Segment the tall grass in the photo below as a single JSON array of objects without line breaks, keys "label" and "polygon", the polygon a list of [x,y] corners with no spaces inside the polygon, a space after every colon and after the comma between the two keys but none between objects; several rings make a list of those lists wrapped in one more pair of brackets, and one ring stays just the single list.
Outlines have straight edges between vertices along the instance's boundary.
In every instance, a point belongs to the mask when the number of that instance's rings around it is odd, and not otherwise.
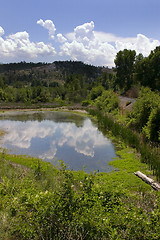
[{"label": "tall grass", "polygon": [[107,115],[101,114],[103,113],[96,110],[91,109],[89,112],[92,115],[97,117],[98,123],[99,128],[103,131],[111,131],[113,135],[122,139],[125,143],[131,147],[135,148],[141,155],[141,161],[144,163],[148,164],[150,169],[153,170],[153,174],[156,176],[157,180],[160,180],[160,150],[158,147],[154,147],[150,144],[146,142],[142,139],[140,139],[139,135],[131,129],[123,125],[118,123],[113,119]]}]

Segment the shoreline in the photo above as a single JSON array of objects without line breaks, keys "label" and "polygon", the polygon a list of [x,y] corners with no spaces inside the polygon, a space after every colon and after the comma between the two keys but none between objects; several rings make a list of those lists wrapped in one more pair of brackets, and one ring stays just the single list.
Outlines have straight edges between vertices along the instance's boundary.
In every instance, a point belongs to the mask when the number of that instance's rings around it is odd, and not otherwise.
[{"label": "shoreline", "polygon": [[5,103],[0,103],[0,112],[15,111],[44,111],[48,110],[53,111],[61,110],[64,111],[75,111],[81,113],[86,113],[87,115],[86,107],[85,107],[80,104],[65,105],[53,104],[43,104],[45,103],[39,104],[34,104],[28,105],[21,103],[15,103],[11,104],[9,103],[3,104]]},{"label": "shoreline", "polygon": [[85,109],[70,107],[67,108],[66,106],[61,106],[63,107],[49,108],[50,107],[46,108],[48,107],[32,108],[4,108],[0,109],[0,115],[1,113],[14,112],[20,112],[35,111],[66,111],[75,112],[83,114],[88,114],[88,113]]}]

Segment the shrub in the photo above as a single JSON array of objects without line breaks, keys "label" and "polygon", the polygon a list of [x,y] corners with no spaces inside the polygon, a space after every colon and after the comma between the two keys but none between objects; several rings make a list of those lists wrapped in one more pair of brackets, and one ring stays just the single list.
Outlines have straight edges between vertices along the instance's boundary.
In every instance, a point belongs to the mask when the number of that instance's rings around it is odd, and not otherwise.
[{"label": "shrub", "polygon": [[153,109],[158,108],[160,100],[160,95],[157,93],[151,91],[150,88],[146,87],[145,89],[143,86],[140,92],[139,97],[133,106],[133,112],[130,113],[128,124],[134,127],[140,131],[142,130],[142,129],[147,123],[149,119],[149,117]]},{"label": "shrub", "polygon": [[103,92],[101,96],[100,96],[96,99],[94,105],[95,103],[95,105],[98,109],[99,110],[103,110],[101,111],[107,112],[109,113],[114,111],[117,110],[118,110],[119,106],[119,99],[117,95],[111,90],[107,90]]},{"label": "shrub", "polygon": [[90,93],[89,97],[91,100],[95,100],[97,97],[101,96],[104,90],[103,86],[101,85],[98,86],[93,88],[92,89]]},{"label": "shrub", "polygon": [[143,131],[143,132],[148,139],[153,142],[160,142],[160,108],[156,108],[154,109],[153,109],[150,115],[146,126],[144,126]]}]

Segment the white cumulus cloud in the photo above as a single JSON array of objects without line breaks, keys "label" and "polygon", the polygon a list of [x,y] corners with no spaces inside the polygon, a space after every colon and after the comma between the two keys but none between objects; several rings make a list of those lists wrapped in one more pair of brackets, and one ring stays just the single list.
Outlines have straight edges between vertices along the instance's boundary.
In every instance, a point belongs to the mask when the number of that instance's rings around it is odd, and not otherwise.
[{"label": "white cumulus cloud", "polygon": [[102,32],[98,32],[94,30],[95,26],[93,21],[89,22],[91,23],[86,23],[82,25],[76,27],[73,32],[66,34],[67,41],[66,41],[60,46],[61,50],[59,54],[61,56],[65,55],[69,57],[73,60],[80,60],[86,63],[101,66],[107,66],[111,67],[114,66],[114,60],[118,51],[126,49],[136,50],[137,54],[141,53],[145,56],[148,56],[150,54],[151,50],[155,49],[156,46],[160,45],[160,41],[147,38],[145,35],[139,34],[133,38],[127,37],[127,38],[115,36],[114,34]]},{"label": "white cumulus cloud", "polygon": [[98,41],[111,43],[115,43],[116,41],[127,42],[134,43],[136,39],[136,36],[135,38],[127,37],[119,37],[114,34],[110,33],[103,32],[97,31],[93,32],[95,33],[95,37],[96,37]]},{"label": "white cumulus cloud", "polygon": [[148,56],[150,54],[151,50],[153,50],[158,46],[160,45],[160,41],[147,38],[147,37],[142,34],[137,34],[137,36],[133,42],[129,41],[126,41],[118,40],[115,42],[117,51],[118,51],[122,50],[126,48],[127,49],[135,50],[137,54],[141,53],[145,56]]},{"label": "white cumulus cloud", "polygon": [[10,35],[5,38],[1,37],[4,33],[4,31],[2,27],[0,27],[0,56],[3,61],[8,61],[6,60],[12,61],[10,60],[15,61],[15,59],[18,59],[19,61],[27,59],[35,59],[39,57],[42,57],[50,55],[53,56],[56,54],[55,48],[51,45],[50,44],[46,44],[43,42],[31,42],[29,36],[29,35],[26,31],[22,32],[18,32]]},{"label": "white cumulus cloud", "polygon": [[86,23],[82,25],[76,27],[74,30],[76,40],[80,42],[83,42],[84,39],[87,40],[85,39],[90,40],[94,40],[95,37],[94,32],[94,23],[92,20],[90,23]]},{"label": "white cumulus cloud", "polygon": [[60,32],[58,35],[57,33],[57,38],[58,42],[62,43],[67,41],[67,40]]},{"label": "white cumulus cloud", "polygon": [[104,65],[113,66],[113,62],[116,55],[116,50],[113,45],[112,45],[107,42],[102,41],[96,37],[94,30],[94,23],[92,20],[90,23],[86,23],[80,26],[78,26],[74,29],[74,33],[67,34],[66,36],[68,39],[68,41],[61,45],[61,50],[60,54],[61,56],[65,55],[69,56],[73,60],[80,60],[86,63],[96,65]]},{"label": "white cumulus cloud", "polygon": [[[160,45],[160,41],[155,39],[151,39],[146,36],[142,34],[138,34],[134,37],[125,37],[117,36],[111,33],[95,31],[95,25],[93,21],[80,25],[74,28],[74,31],[66,34],[65,35],[61,33],[55,34],[56,30],[55,24],[50,20],[44,20],[40,19],[36,23],[47,29],[51,40],[55,40],[48,44],[41,42],[32,42],[30,39],[29,33],[25,31],[23,32],[18,32],[5,37],[5,30],[0,26],[0,57],[2,62],[20,61],[25,60],[30,61],[37,60],[44,61],[44,59],[51,59],[50,56],[54,56],[59,55],[58,58],[62,60],[67,59],[69,60],[82,61],[85,63],[94,65],[99,66],[106,66],[113,67],[115,58],[117,53],[121,50],[128,49],[135,50],[137,54],[142,53],[145,57],[149,55],[151,51]],[[53,61],[58,59],[54,58]]]},{"label": "white cumulus cloud", "polygon": [[4,36],[4,30],[0,25],[0,38],[3,34]]},{"label": "white cumulus cloud", "polygon": [[45,28],[49,31],[49,35],[51,39],[54,39],[54,35],[55,35],[56,28],[53,22],[50,20],[43,21],[42,19],[41,19],[37,21],[37,25],[38,24]]}]

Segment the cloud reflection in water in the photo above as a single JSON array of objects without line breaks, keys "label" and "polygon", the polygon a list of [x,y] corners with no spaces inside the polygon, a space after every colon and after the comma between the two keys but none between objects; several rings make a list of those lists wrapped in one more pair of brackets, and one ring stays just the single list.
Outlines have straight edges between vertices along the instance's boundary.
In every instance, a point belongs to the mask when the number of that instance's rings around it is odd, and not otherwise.
[{"label": "cloud reflection in water", "polygon": [[[64,157],[65,158],[68,153],[72,159],[72,155],[76,159],[74,164],[79,165],[77,158],[82,159],[79,161],[85,162],[89,164],[93,164],[92,158],[93,160],[98,163],[100,159],[95,159],[93,158],[97,158],[96,151],[102,152],[103,163],[110,160],[115,156],[114,149],[109,139],[103,136],[103,135],[92,123],[90,119],[86,118],[83,123],[83,126],[77,127],[75,123],[71,122],[55,122],[50,120],[38,121],[29,121],[23,122],[19,121],[1,120],[0,123],[0,129],[3,129],[9,133],[3,136],[1,142],[2,147],[5,147],[11,150],[12,153],[25,154],[35,156],[43,159],[49,161],[53,160],[56,157],[65,161]],[[107,156],[108,152],[111,155],[109,160],[107,160]],[[77,152],[78,156],[75,155]]]}]

